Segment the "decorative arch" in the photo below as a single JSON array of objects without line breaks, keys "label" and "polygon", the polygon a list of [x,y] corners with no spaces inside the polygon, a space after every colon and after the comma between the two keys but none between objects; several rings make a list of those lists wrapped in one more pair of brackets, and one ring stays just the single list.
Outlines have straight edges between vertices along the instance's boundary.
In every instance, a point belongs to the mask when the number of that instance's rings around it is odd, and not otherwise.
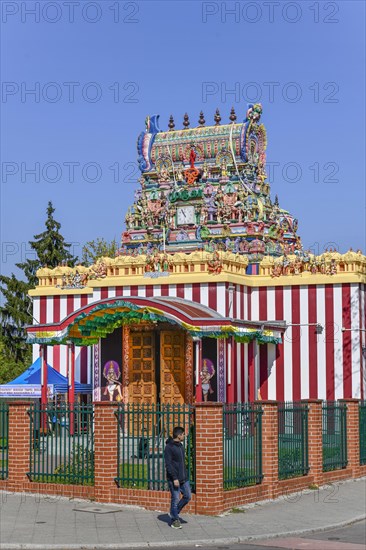
[{"label": "decorative arch", "polygon": [[132,296],[109,298],[87,305],[66,317],[58,323],[27,326],[28,343],[33,343],[53,345],[72,343],[78,346],[87,346],[95,344],[117,328],[127,325],[131,326],[144,322],[157,323],[161,322],[175,324],[182,327],[195,337],[203,337],[226,338],[232,336],[239,342],[248,342],[255,339],[261,343],[281,343],[281,333],[285,327],[276,326],[271,329],[266,323],[245,322],[226,318],[208,307],[175,297],[162,297],[146,298]]}]

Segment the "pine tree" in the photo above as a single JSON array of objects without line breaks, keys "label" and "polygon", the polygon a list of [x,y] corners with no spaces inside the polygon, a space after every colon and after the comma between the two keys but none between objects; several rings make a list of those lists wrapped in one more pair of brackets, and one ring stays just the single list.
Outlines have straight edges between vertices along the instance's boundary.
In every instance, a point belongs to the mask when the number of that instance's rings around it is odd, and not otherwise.
[{"label": "pine tree", "polygon": [[34,236],[34,240],[29,243],[31,248],[38,254],[36,259],[29,259],[15,265],[23,271],[25,280],[19,280],[13,273],[10,277],[0,275],[0,292],[3,296],[4,305],[0,307],[0,373],[5,372],[4,364],[21,364],[26,367],[31,358],[31,346],[26,343],[26,333],[23,326],[32,323],[31,306],[31,301],[28,295],[29,290],[39,284],[35,273],[38,269],[45,266],[53,268],[61,264],[74,265],[77,260],[69,253],[70,244],[66,243],[64,237],[60,234],[61,224],[54,219],[53,214],[55,210],[49,201],[47,209],[46,230]]},{"label": "pine tree", "polygon": [[38,259],[34,260],[29,259],[24,262],[16,264],[18,268],[22,269],[30,285],[34,287],[37,285],[36,271],[42,267],[54,268],[61,264],[66,264],[74,267],[76,260],[69,252],[70,244],[65,242],[64,237],[60,234],[61,224],[54,219],[53,215],[55,209],[50,201],[47,208],[47,219],[45,223],[46,230],[41,233],[34,236],[35,240],[29,242],[30,246],[37,254]]}]

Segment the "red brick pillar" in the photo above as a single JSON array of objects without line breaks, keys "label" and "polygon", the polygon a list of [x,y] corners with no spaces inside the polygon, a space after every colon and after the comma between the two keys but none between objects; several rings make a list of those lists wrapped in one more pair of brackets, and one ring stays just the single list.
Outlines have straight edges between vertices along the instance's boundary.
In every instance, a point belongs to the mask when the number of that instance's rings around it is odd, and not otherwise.
[{"label": "red brick pillar", "polygon": [[311,399],[309,400],[303,400],[302,402],[308,405],[309,409],[308,418],[308,445],[309,467],[309,475],[313,476],[313,482],[318,485],[321,485],[323,480],[323,453],[322,430],[322,400]]},{"label": "red brick pillar", "polygon": [[30,467],[29,460],[30,438],[30,418],[28,413],[30,402],[9,402],[9,422],[8,445],[8,484],[9,490],[21,492],[26,484],[27,486],[30,483],[27,475]]},{"label": "red brick pillar", "polygon": [[262,405],[263,410],[262,423],[262,451],[263,481],[268,487],[268,493],[270,497],[274,498],[277,496],[278,478],[278,405],[276,401],[259,401],[258,404]]},{"label": "red brick pillar", "polygon": [[116,486],[114,479],[117,477],[117,444],[118,430],[117,419],[114,413],[117,409],[116,403],[106,402],[94,402],[94,440],[95,462],[95,497],[97,501],[104,502],[111,502],[112,493]]},{"label": "red brick pillar", "polygon": [[207,402],[207,403],[196,403],[196,514],[215,515],[222,513],[224,509],[223,478],[223,408],[222,403]]},{"label": "red brick pillar", "polygon": [[351,469],[351,477],[357,477],[360,473],[360,459],[359,436],[359,399],[344,399],[338,400],[342,403],[345,403],[347,407],[346,416],[347,438],[347,461],[348,459],[347,469]]}]

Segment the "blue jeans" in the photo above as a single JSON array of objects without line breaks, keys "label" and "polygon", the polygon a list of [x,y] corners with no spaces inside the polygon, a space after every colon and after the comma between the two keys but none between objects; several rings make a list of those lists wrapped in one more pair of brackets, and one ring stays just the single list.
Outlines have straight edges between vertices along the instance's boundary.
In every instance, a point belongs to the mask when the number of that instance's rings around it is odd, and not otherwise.
[{"label": "blue jeans", "polygon": [[[168,480],[168,484],[171,495],[171,503],[170,514],[173,521],[178,519],[179,515],[181,511],[188,503],[191,499],[191,490],[190,485],[188,481],[181,483],[179,487],[175,487],[172,481]],[[182,493],[182,497],[180,500],[180,493]]]}]

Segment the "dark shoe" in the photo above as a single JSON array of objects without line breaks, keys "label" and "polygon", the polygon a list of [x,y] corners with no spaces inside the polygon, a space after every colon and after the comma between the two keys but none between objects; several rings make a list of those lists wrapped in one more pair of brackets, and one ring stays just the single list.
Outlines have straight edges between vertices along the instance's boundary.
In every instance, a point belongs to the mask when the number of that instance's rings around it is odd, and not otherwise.
[{"label": "dark shoe", "polygon": [[186,522],[179,514],[178,518],[181,524],[187,524],[187,520]]},{"label": "dark shoe", "polygon": [[172,521],[171,526],[172,528],[177,529],[181,529],[182,527],[181,523],[180,523],[179,519],[175,519],[177,520]]}]

